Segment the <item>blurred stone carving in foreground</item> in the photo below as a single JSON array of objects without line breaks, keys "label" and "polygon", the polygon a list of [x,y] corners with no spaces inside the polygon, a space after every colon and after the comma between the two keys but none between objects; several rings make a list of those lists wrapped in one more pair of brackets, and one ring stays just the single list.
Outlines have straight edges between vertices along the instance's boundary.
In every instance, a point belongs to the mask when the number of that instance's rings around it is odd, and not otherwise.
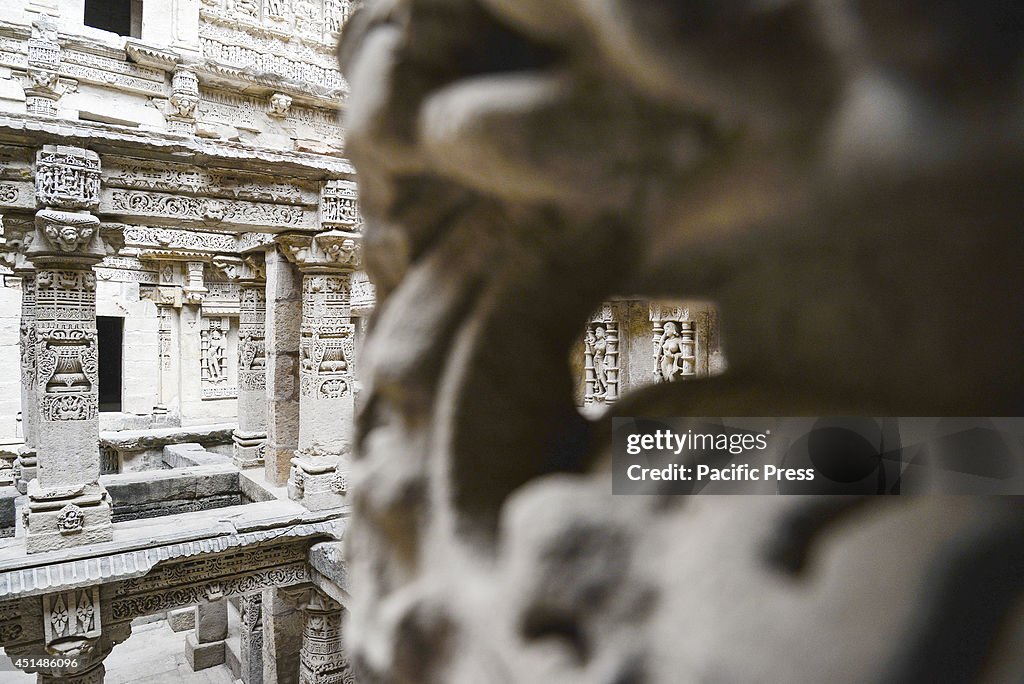
[{"label": "blurred stone carving in foreground", "polygon": [[[586,681],[1011,681],[1024,674],[1020,604],[1024,515],[1011,500],[610,497],[607,426],[611,415],[1019,415],[1024,366],[1020,216],[1024,136],[1019,21],[1009,4],[950,2],[700,2],[600,0],[390,0],[366,3],[345,29],[339,53],[352,89],[347,111],[348,150],[358,170],[368,266],[380,298],[362,360],[364,393],[352,490],[357,504],[347,544],[356,589],[347,636],[366,682]],[[566,358],[593,311],[610,296],[702,296],[719,302],[730,371],[704,381],[658,383],[621,397],[598,422],[581,419]]]}]

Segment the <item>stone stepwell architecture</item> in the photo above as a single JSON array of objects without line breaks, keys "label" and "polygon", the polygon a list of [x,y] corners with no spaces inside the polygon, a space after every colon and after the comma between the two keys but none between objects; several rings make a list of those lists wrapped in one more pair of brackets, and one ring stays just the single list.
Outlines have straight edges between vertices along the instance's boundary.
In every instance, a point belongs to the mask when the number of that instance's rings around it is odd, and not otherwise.
[{"label": "stone stepwell architecture", "polygon": [[[29,663],[20,667],[44,682],[101,683],[106,655],[130,638],[133,620],[166,619],[175,631],[188,630],[185,656],[195,670],[224,666],[244,684],[354,682],[340,634],[350,590],[340,544],[348,519],[361,346],[376,296],[363,265],[363,220],[338,118],[349,88],[336,65],[335,44],[354,7],[344,0],[15,0],[0,7],[0,319],[0,646],[14,660],[59,656],[78,657],[81,666],[64,673]],[[654,383],[676,383],[717,375],[725,366],[716,308],[702,300],[611,297],[578,324],[569,360],[579,412],[597,417],[632,389]]]}]

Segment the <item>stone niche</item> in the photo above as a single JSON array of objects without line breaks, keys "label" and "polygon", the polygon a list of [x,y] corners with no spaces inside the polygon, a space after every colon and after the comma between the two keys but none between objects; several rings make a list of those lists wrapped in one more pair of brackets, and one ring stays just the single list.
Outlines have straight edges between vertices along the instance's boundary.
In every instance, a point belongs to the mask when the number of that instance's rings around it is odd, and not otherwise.
[{"label": "stone niche", "polygon": [[[718,309],[712,302],[700,300],[657,300],[617,299],[605,303],[589,320],[579,342],[572,348],[569,363],[575,379],[575,404],[589,412],[609,407],[625,394],[650,384],[702,379],[721,374],[725,369],[725,355],[722,348]],[[662,365],[676,370],[665,376]]]}]

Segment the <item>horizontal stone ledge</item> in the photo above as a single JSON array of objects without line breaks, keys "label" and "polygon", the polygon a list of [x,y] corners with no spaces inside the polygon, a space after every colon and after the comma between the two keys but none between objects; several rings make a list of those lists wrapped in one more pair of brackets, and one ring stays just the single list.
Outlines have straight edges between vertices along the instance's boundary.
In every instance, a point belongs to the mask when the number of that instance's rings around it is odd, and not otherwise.
[{"label": "horizontal stone ledge", "polygon": [[137,451],[154,448],[162,448],[170,444],[196,443],[205,447],[232,444],[232,432],[238,427],[233,423],[220,423],[208,425],[181,427],[155,428],[140,430],[104,431],[99,433],[100,446],[112,448],[121,451]]},{"label": "horizontal stone ledge", "polygon": [[[214,554],[235,548],[279,543],[286,538],[338,540],[342,537],[346,521],[340,518],[315,520],[298,513],[292,516],[279,516],[273,525],[269,518],[263,521],[266,527],[238,532],[231,523],[207,524],[206,531],[190,530],[184,534],[150,537],[127,543],[119,539],[118,529],[139,522],[115,524],[115,540],[76,551],[93,553],[90,557],[71,558],[71,550],[61,550],[8,559],[0,564],[0,602],[63,590],[143,576],[150,572],[158,563],[205,554]],[[230,512],[234,509],[257,508],[290,503],[276,501],[158,519],[163,527],[174,528],[178,524],[214,513]],[[144,548],[123,548],[138,543]],[[4,551],[12,551],[9,544]]]},{"label": "horizontal stone ledge", "polygon": [[264,171],[267,163],[278,165],[274,172],[288,172],[299,177],[324,180],[335,175],[355,175],[355,170],[347,159],[318,154],[253,147],[238,143],[226,142],[94,122],[56,119],[44,119],[31,115],[6,113],[0,116],[0,142],[20,146],[58,143],[84,147],[105,154],[119,154],[138,157],[143,151],[146,158],[179,161],[186,159],[190,164],[245,168]]}]

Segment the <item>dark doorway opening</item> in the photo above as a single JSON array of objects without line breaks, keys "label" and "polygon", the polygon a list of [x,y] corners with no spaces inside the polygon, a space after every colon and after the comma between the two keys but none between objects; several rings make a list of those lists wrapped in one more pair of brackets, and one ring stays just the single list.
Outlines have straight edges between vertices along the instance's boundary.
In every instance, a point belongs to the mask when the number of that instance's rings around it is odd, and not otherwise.
[{"label": "dark doorway opening", "polygon": [[122,36],[127,36],[137,38],[141,37],[142,9],[142,0],[85,0],[84,25],[112,32]]},{"label": "dark doorway opening", "polygon": [[98,342],[99,408],[100,412],[121,412],[123,339],[123,318],[115,317],[97,316]]}]

